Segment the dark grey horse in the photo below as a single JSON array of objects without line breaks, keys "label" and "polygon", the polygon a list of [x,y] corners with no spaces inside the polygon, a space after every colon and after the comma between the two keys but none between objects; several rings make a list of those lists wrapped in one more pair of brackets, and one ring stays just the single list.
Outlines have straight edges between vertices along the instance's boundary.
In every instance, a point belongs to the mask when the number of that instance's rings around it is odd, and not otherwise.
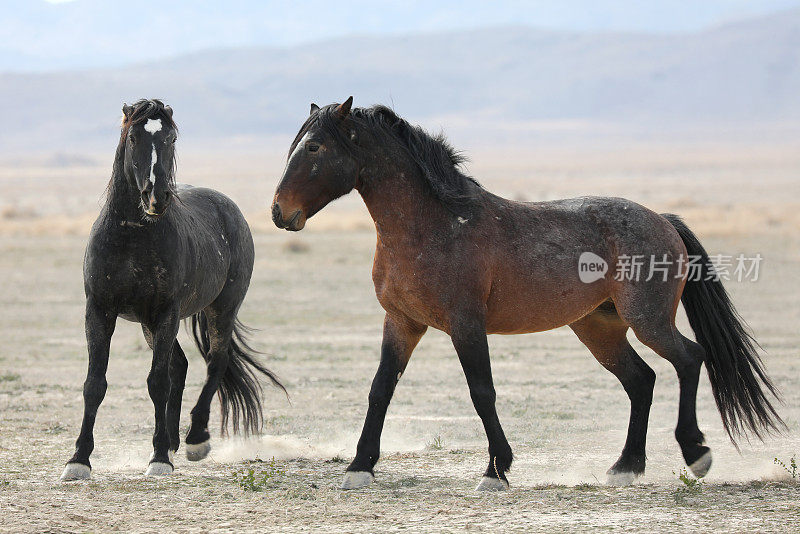
[{"label": "dark grey horse", "polygon": [[76,450],[63,472],[62,480],[89,479],[95,417],[107,389],[106,375],[111,337],[118,317],[140,323],[154,359],[146,384],[155,409],[154,451],[146,474],[159,476],[173,472],[173,457],[180,444],[179,417],[188,362],[176,338],[180,320],[191,316],[196,341],[207,363],[207,379],[192,413],[191,427],[186,437],[187,458],[200,461],[210,452],[210,435],[207,429],[211,399],[219,392],[224,430],[229,412],[233,415],[234,432],[238,431],[241,418],[245,432],[259,429],[261,420],[260,387],[255,371],[265,375],[276,385],[283,388],[272,372],[259,364],[241,336],[243,328],[235,318],[250,283],[254,260],[254,247],[249,227],[237,206],[228,197],[207,188],[177,187],[174,181],[176,128],[170,107],[157,100],[141,100],[133,106],[123,106],[124,117],[106,202],[92,229],[84,261],[84,281],[86,297],[86,330],[89,358],[88,374],[83,391],[85,410]]}]

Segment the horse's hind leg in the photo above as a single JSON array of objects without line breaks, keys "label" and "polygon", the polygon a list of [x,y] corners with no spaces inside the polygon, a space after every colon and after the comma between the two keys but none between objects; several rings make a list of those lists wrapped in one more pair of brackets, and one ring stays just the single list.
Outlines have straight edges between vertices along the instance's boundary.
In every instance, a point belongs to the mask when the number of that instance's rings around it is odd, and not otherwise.
[{"label": "horse's hind leg", "polygon": [[599,310],[570,325],[573,330],[601,364],[618,378],[630,399],[631,409],[626,441],[620,457],[608,472],[609,482],[613,484],[630,484],[635,477],[644,473],[646,461],[646,436],[656,374],[641,358],[630,345],[626,337],[628,327],[613,310]]},{"label": "horse's hind leg", "polygon": [[219,388],[220,384],[228,366],[236,311],[219,314],[218,312],[207,309],[204,313],[208,322],[207,327],[210,345],[208,353],[205,357],[207,365],[207,377],[197,401],[191,412],[191,425],[185,440],[187,460],[198,461],[204,459],[209,453],[211,449],[209,427],[210,405]]},{"label": "horse's hind leg", "polygon": [[658,327],[633,326],[634,332],[641,341],[672,364],[678,375],[680,392],[679,403],[679,414],[675,434],[686,463],[695,476],[700,477],[705,476],[711,467],[712,456],[709,448],[703,445],[704,437],[698,426],[696,414],[696,398],[701,367],[704,360],[704,351],[701,346],[682,335],[673,324],[668,323]]}]

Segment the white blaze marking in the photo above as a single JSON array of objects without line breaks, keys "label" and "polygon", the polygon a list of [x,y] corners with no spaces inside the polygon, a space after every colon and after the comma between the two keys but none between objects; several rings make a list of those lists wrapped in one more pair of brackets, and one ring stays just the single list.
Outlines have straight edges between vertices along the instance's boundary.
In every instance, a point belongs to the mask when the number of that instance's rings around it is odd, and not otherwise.
[{"label": "white blaze marking", "polygon": [[157,162],[157,154],[154,142],[152,148],[151,161],[150,180],[151,184],[155,185],[155,181],[154,168]]},{"label": "white blaze marking", "polygon": [[150,132],[148,133],[154,134],[162,129],[162,124],[161,119],[148,119],[148,120],[144,127],[145,131]]},{"label": "white blaze marking", "polygon": [[294,150],[290,156],[289,161],[300,151],[302,150],[309,135],[309,132],[306,132],[306,133],[300,140],[297,144]]},{"label": "white blaze marking", "polygon": [[[145,131],[153,135],[162,129],[162,123],[161,119],[148,119],[144,127]],[[151,184],[155,184],[154,168],[157,162],[157,154],[155,144],[153,141],[152,148],[151,161],[150,180]]]},{"label": "white blaze marking", "polygon": [[469,220],[459,216],[457,219],[460,224],[465,224]]}]

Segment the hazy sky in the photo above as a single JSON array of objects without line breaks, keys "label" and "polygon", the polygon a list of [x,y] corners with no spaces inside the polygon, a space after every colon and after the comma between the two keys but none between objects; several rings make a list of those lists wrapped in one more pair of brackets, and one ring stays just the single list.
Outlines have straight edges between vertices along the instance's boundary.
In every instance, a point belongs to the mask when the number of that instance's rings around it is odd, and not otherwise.
[{"label": "hazy sky", "polygon": [[117,65],[164,58],[204,49],[241,46],[286,46],[352,34],[380,34],[446,30],[511,24],[579,31],[615,31],[668,32],[691,31],[740,19],[800,6],[800,0],[548,0],[452,1],[410,0],[383,2],[363,0],[333,2],[326,0],[280,1],[237,0],[219,1],[195,0],[138,0],[134,2],[113,0],[2,0],[3,15],[0,24],[0,71],[67,69]]}]

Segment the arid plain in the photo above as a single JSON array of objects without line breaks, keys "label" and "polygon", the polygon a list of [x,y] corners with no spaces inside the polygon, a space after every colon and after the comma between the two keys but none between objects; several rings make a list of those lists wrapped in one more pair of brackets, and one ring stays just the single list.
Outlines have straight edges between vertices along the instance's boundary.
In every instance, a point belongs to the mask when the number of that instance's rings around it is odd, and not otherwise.
[{"label": "arid plain", "polygon": [[[621,195],[658,210],[682,214],[712,254],[762,254],[759,281],[726,283],[736,305],[762,346],[766,366],[785,397],[780,411],[790,430],[784,435],[743,444],[738,453],[725,436],[704,372],[698,399],[699,421],[715,454],[713,470],[699,486],[679,480],[683,463],[672,433],[677,414],[677,379],[669,364],[636,342],[635,347],[658,374],[648,436],[648,473],[630,487],[606,487],[604,473],[621,452],[628,415],[628,400],[616,379],[605,371],[567,328],[534,335],[489,338],[501,419],[516,456],[507,493],[483,495],[472,491],[485,465],[485,437],[449,339],[441,332],[429,331],[416,351],[389,410],[375,485],[363,490],[342,493],[337,486],[355,447],[379,353],[382,314],[373,292],[370,272],[375,236],[367,213],[356,193],[331,205],[296,235],[275,230],[266,213],[289,141],[283,138],[258,151],[252,146],[180,152],[178,180],[220,189],[240,204],[254,230],[257,258],[252,284],[240,317],[258,330],[253,341],[288,386],[290,402],[274,389],[266,389],[264,436],[246,441],[215,437],[210,459],[192,464],[179,455],[174,475],[156,480],[142,476],[150,453],[153,417],[145,383],[150,357],[137,325],[119,322],[112,346],[108,392],[98,417],[92,482],[62,484],[57,480],[79,430],[86,363],[81,265],[88,229],[101,204],[113,154],[0,157],[0,278],[3,282],[0,337],[0,532],[160,531],[193,532],[216,531],[547,531],[606,530],[751,532],[796,531],[800,526],[800,484],[773,461],[776,457],[787,464],[800,453],[800,146],[783,144],[651,144],[489,148],[470,151],[469,172],[495,193],[523,200],[542,200],[583,195]],[[184,421],[204,379],[203,362],[192,346],[184,407]]]}]

